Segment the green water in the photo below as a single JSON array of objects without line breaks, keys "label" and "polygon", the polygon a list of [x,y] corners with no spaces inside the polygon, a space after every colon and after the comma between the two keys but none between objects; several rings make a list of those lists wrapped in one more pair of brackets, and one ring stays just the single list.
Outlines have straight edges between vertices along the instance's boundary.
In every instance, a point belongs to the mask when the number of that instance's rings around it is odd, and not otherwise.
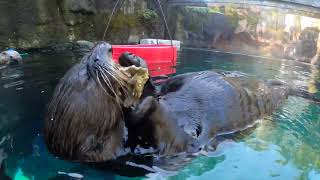
[{"label": "green water", "polygon": [[[271,116],[260,121],[256,127],[229,137],[224,137],[216,151],[201,155],[170,177],[164,177],[163,173],[152,174],[144,178],[159,179],[163,178],[172,179],[231,179],[242,180],[258,179],[320,179],[320,106],[300,97],[289,97],[282,107]],[[78,61],[78,57],[71,54],[58,55],[54,54],[48,55],[32,55],[26,58],[22,66],[4,69],[0,70],[1,77],[0,82],[0,137],[7,137],[0,146],[9,155],[6,161],[6,173],[13,178],[19,170],[21,175],[33,179],[39,180],[55,177],[58,171],[75,172],[85,175],[85,179],[130,179],[119,176],[111,172],[99,171],[79,164],[67,162],[56,158],[48,153],[42,139],[41,129],[45,107],[58,80],[72,64]],[[314,91],[320,87],[320,73],[307,65],[295,63],[291,61],[284,61],[198,50],[188,50],[180,51],[177,73],[205,70],[232,70],[244,72],[262,79],[279,79],[297,87]]]}]

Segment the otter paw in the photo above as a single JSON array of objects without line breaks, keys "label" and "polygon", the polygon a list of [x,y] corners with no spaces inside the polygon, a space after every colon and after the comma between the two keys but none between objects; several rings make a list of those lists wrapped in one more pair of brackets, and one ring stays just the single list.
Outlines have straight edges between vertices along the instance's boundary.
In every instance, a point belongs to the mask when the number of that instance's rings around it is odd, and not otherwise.
[{"label": "otter paw", "polygon": [[128,76],[127,81],[127,83],[131,85],[132,87],[132,95],[131,99],[129,96],[127,99],[130,103],[126,103],[126,106],[130,105],[135,105],[139,100],[142,94],[144,87],[147,82],[149,78],[149,76],[148,69],[140,67],[131,66],[129,67],[123,67],[119,69]]},{"label": "otter paw", "polygon": [[196,153],[202,150],[203,148],[203,146],[201,142],[196,139],[194,139],[190,141],[187,145],[187,153]]}]

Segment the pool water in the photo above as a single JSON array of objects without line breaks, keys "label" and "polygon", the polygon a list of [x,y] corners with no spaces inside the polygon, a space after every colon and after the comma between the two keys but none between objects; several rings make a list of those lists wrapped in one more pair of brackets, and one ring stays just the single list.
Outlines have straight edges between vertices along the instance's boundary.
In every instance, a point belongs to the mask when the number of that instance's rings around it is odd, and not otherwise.
[{"label": "pool water", "polygon": [[[223,137],[216,151],[203,154],[199,156],[183,168],[167,177],[164,173],[157,173],[135,179],[147,178],[156,179],[166,178],[173,179],[240,179],[248,180],[253,179],[320,179],[320,106],[306,99],[291,96],[272,116],[264,118],[253,128],[227,137]],[[15,179],[57,179],[58,172],[72,172],[81,174],[87,179],[130,179],[105,171],[101,171],[78,164],[60,160],[48,153],[43,142],[41,131],[43,119],[46,107],[54,88],[58,81],[73,64],[79,61],[80,56],[72,54],[34,54],[24,59],[25,63],[19,66],[0,69],[0,147],[9,155],[5,162],[5,173]],[[231,71],[240,71],[264,79],[278,79],[320,96],[317,90],[320,86],[320,72],[308,65],[289,61],[269,59],[257,57],[250,57],[243,55],[231,54],[195,49],[184,49],[179,54],[177,69],[177,74],[204,70]]]}]

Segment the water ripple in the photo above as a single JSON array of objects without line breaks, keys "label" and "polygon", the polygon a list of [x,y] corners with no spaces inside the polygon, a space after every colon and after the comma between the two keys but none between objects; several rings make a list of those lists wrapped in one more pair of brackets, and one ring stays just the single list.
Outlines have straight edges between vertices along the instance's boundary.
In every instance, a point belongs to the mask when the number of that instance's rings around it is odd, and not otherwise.
[{"label": "water ripple", "polygon": [[22,80],[18,80],[20,81],[17,81],[9,83],[3,85],[4,88],[9,88],[18,86],[24,84],[24,81]]}]

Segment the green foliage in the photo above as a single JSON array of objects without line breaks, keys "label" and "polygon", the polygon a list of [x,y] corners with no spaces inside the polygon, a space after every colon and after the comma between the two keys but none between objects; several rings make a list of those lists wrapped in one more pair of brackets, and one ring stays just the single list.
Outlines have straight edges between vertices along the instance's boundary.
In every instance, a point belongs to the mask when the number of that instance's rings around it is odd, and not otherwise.
[{"label": "green foliage", "polygon": [[199,14],[197,15],[208,15],[208,14],[210,10],[209,8],[197,7],[188,7],[186,8],[187,12]]},{"label": "green foliage", "polygon": [[[238,25],[238,23],[241,18],[236,8],[237,7],[235,7],[231,5],[226,5],[228,6],[215,6],[203,8],[204,7],[186,7],[185,10],[185,23],[186,29],[187,29],[193,32],[197,32],[202,29],[202,25],[207,19],[210,15],[216,13],[220,13],[226,15],[230,20],[231,26],[235,29]],[[259,23],[257,19],[252,18],[251,22],[255,23]]]},{"label": "green foliage", "polygon": [[159,16],[156,11],[149,9],[144,9],[140,11],[139,11],[137,15],[137,19],[140,25],[144,27],[144,29],[146,29],[148,34],[151,36],[153,36],[155,33],[158,25],[160,21],[159,20]]},{"label": "green foliage", "polygon": [[255,30],[259,22],[259,16],[252,16],[248,15],[250,16],[244,17],[247,19],[248,25],[254,29]]},{"label": "green foliage", "polygon": [[209,8],[197,7],[187,7],[185,8],[184,17],[184,21],[185,29],[186,29],[192,32],[198,32],[202,30],[202,26],[203,24],[207,19],[210,13],[210,9]]},{"label": "green foliage", "polygon": [[112,39],[114,39],[116,43],[125,43],[127,40],[129,36],[131,29],[136,27],[138,23],[137,18],[137,17],[131,14],[126,14],[122,11],[120,11],[114,18],[110,26],[110,30],[108,30],[112,33],[108,33],[108,34],[107,38]]},{"label": "green foliage", "polygon": [[149,9],[144,9],[138,12],[138,19],[141,25],[151,26],[156,23],[158,18],[159,18],[158,14],[153,10]]},{"label": "green foliage", "polygon": [[134,27],[137,23],[136,17],[131,15],[127,15],[122,11],[120,11],[117,15],[115,21],[114,19],[114,24],[111,25],[113,25],[112,28],[114,30],[120,30],[124,28],[129,28]]},{"label": "green foliage", "polygon": [[229,17],[231,24],[232,27],[235,28],[238,26],[238,23],[241,18],[240,15],[239,15],[237,10],[236,7],[235,7],[231,5],[226,5],[228,6],[225,6],[224,10],[224,14],[228,17]]},{"label": "green foliage", "polygon": [[222,11],[220,7],[216,6],[213,6],[209,8],[209,12],[214,13],[222,13]]},{"label": "green foliage", "polygon": [[141,11],[140,12],[140,16],[144,18],[145,19],[150,20],[158,18],[158,14],[153,10],[149,9],[145,9]]},{"label": "green foliage", "polygon": [[[205,21],[207,17],[214,13],[219,13],[223,14],[229,18],[232,27],[235,28],[238,26],[239,21],[241,18],[237,10],[237,8],[231,5],[227,5],[225,6],[213,6],[205,8],[191,7],[188,8],[191,13],[196,13],[195,16],[199,16],[197,18],[193,17],[190,18],[192,18],[192,22],[190,22],[190,24],[195,23],[194,27],[198,25],[195,25],[201,23]],[[251,20],[254,21],[254,20],[255,19]],[[257,22],[256,22],[257,24],[259,23]]]}]

